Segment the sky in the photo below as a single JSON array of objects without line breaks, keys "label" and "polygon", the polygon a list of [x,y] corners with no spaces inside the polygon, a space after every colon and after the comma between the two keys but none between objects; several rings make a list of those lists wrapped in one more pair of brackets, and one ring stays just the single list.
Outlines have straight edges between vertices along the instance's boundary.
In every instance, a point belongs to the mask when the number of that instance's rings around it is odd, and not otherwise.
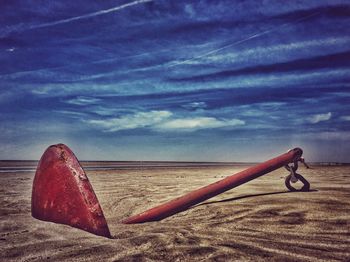
[{"label": "sky", "polygon": [[161,160],[184,161],[229,161],[250,162],[263,161],[295,147],[302,147],[307,161],[350,162],[350,1],[325,0],[295,1],[219,1],[121,0],[89,1],[3,0],[0,5],[0,159],[39,159],[49,144],[66,143],[81,160]]}]

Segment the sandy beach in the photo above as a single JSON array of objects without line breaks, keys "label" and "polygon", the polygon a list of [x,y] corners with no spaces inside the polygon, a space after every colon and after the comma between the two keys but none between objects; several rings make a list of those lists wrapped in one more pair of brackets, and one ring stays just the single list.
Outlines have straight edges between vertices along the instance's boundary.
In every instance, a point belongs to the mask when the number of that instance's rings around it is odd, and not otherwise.
[{"label": "sandy beach", "polygon": [[2,162],[0,177],[0,241],[1,261],[204,261],[350,261],[350,166],[312,166],[312,170],[302,167],[298,170],[311,184],[312,192],[290,192],[285,188],[284,181],[287,171],[282,168],[239,187],[226,192],[188,210],[158,222],[130,225],[120,224],[121,220],[179,196],[190,191],[221,179],[248,167],[243,165],[175,165],[130,166],[125,162],[125,168],[115,167],[109,162],[110,168],[101,168],[107,163],[84,163],[85,169],[105,214],[113,239],[106,239],[68,226],[32,219],[30,206],[32,181],[35,173],[35,163]]}]

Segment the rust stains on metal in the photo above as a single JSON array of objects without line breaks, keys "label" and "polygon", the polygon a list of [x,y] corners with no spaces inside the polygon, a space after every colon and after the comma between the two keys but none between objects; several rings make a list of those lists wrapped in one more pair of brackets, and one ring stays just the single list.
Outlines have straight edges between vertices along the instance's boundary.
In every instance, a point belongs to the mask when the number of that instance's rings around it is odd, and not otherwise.
[{"label": "rust stains on metal", "polygon": [[91,185],[84,171],[76,157],[70,149],[65,144],[57,144],[49,147],[43,155],[38,165],[33,184],[31,209],[33,217],[41,220],[64,224],[81,229],[100,236],[111,238],[111,235],[100,205]]}]

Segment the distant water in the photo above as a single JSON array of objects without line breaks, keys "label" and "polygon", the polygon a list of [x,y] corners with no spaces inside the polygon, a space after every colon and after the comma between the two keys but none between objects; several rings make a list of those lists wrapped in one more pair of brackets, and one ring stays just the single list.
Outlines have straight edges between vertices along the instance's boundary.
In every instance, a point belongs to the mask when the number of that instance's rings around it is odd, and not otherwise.
[{"label": "distant water", "polygon": [[15,167],[0,167],[0,173],[12,173],[29,172],[35,172],[36,168],[35,166],[35,168],[31,167],[25,167],[21,168]]},{"label": "distant water", "polygon": [[[184,162],[146,161],[82,161],[81,163],[85,171],[91,171],[118,170],[130,170],[155,169],[178,168],[198,168],[228,166],[247,165],[251,165],[248,163],[218,162]],[[37,161],[0,161],[0,173],[10,173],[31,172],[35,172],[37,167]]]},{"label": "distant water", "polygon": [[[228,162],[187,162],[165,161],[80,161],[85,171],[91,171],[119,170],[136,170],[151,169],[184,168],[198,168],[221,167],[226,167],[249,166],[253,165],[257,163]],[[35,172],[37,167],[38,161],[0,161],[0,173],[12,173],[31,172]],[[348,163],[321,162],[323,163],[308,163],[312,166],[335,166],[350,165]]]}]

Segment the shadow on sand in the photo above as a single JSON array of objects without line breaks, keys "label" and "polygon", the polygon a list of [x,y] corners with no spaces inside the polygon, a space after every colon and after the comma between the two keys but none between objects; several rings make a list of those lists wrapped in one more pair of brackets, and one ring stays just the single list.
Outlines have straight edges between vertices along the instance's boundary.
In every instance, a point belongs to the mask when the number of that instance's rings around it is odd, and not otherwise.
[{"label": "shadow on sand", "polygon": [[229,202],[242,199],[256,197],[272,195],[284,194],[295,193],[303,193],[316,192],[319,190],[313,189],[312,190],[306,191],[282,191],[265,193],[255,194],[245,195],[231,198],[222,200],[207,202],[196,205],[195,207],[203,205],[209,205],[219,203]]}]

